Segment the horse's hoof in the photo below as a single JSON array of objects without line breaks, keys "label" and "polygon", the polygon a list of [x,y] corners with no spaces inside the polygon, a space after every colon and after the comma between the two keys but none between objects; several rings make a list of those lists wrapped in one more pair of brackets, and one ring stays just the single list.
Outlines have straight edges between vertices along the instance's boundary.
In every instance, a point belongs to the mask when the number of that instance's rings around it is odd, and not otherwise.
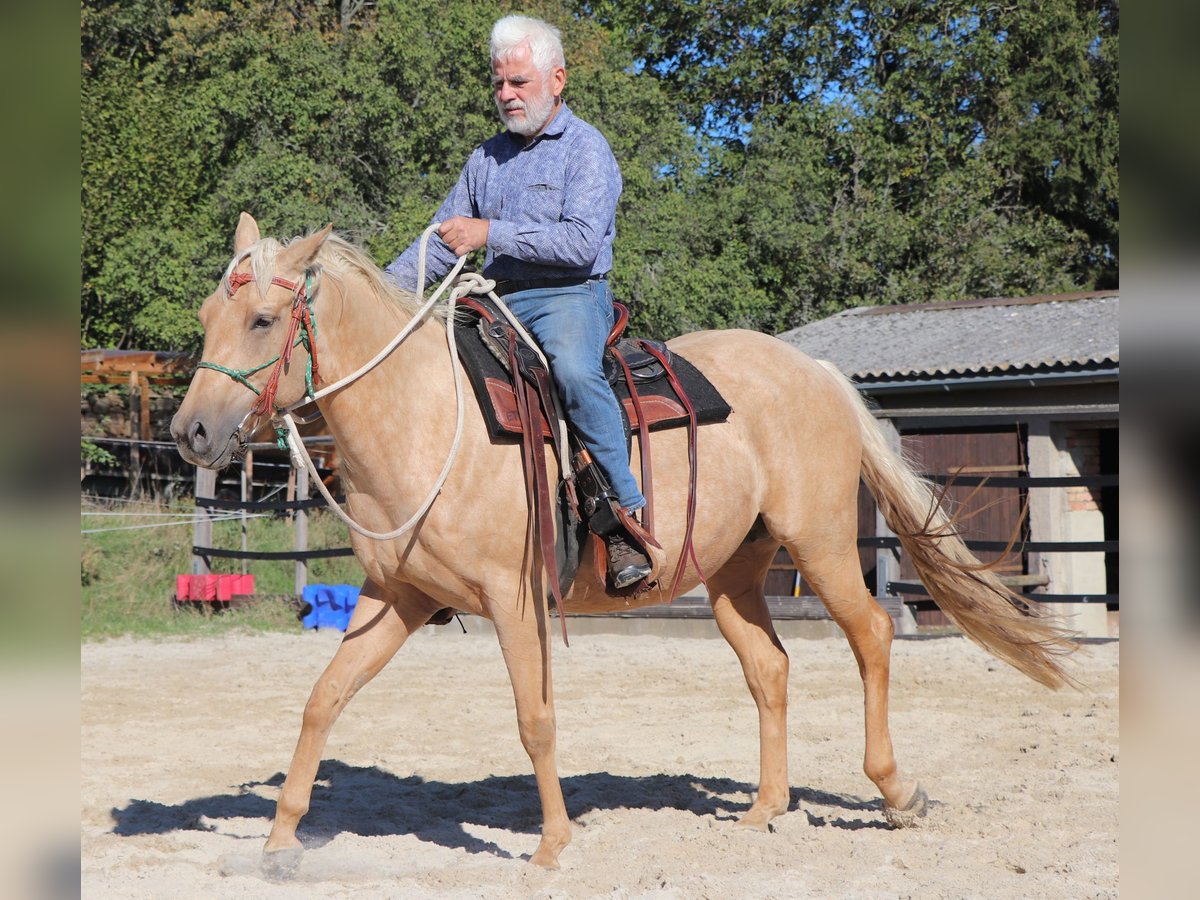
[{"label": "horse's hoof", "polygon": [[780,813],[767,808],[753,807],[735,823],[735,827],[750,829],[765,832],[771,832],[770,820]]},{"label": "horse's hoof", "polygon": [[752,815],[748,814],[735,822],[735,827],[764,832],[769,832],[770,828],[768,820],[763,815]]},{"label": "horse's hoof", "polygon": [[548,851],[539,848],[529,860],[532,864],[544,869],[553,870],[559,870],[561,867],[556,854],[553,854]]},{"label": "horse's hoof", "polygon": [[883,810],[885,819],[893,828],[904,828],[913,827],[919,824],[919,820],[925,817],[927,813],[928,796],[922,786],[918,783],[911,798],[904,808],[890,806],[885,802]]},{"label": "horse's hoof", "polygon": [[264,850],[262,858],[262,872],[268,878],[274,880],[287,880],[295,876],[298,872],[303,852],[302,847],[294,847],[277,850]]},{"label": "horse's hoof", "polygon": [[555,870],[560,869],[559,855],[569,841],[569,836],[567,840],[548,839],[544,835],[537,849],[530,859],[532,864],[544,869]]}]

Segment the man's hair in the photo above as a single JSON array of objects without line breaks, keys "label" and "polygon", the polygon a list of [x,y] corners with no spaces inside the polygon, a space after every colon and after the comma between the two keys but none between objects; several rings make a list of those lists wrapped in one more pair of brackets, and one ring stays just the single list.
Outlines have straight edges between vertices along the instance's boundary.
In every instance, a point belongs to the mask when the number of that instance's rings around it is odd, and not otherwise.
[{"label": "man's hair", "polygon": [[565,67],[565,63],[559,29],[539,19],[517,15],[512,15],[499,20],[494,24],[490,40],[491,59],[502,61],[511,52],[524,45],[529,46],[533,63],[540,73],[547,74],[556,67]]}]

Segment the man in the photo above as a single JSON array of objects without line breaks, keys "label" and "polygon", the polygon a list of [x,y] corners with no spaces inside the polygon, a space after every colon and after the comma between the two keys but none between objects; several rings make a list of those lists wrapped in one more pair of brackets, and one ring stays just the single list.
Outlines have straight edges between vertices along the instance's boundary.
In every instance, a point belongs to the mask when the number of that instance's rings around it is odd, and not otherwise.
[{"label": "man", "polygon": [[[458,182],[436,214],[439,240],[431,238],[427,258],[427,283],[443,278],[460,256],[486,247],[485,276],[497,281],[497,293],[545,352],[568,419],[608,480],[623,512],[631,519],[646,503],[630,470],[620,410],[602,371],[603,344],[613,324],[613,301],[607,277],[611,268],[616,206],[622,187],[620,170],[605,138],[595,128],[575,116],[560,97],[567,78],[559,31],[544,21],[511,15],[494,23],[490,44],[495,102],[505,130],[475,149],[463,169]],[[608,538],[608,576],[616,589],[629,587],[652,573],[647,547],[639,547],[623,527]],[[417,242],[386,268],[390,276],[404,289],[416,289]]]}]

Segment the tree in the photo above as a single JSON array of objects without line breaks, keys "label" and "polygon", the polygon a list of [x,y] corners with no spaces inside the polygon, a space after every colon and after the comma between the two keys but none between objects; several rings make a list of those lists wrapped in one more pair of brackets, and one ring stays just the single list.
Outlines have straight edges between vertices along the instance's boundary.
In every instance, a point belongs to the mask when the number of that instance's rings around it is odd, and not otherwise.
[{"label": "tree", "polygon": [[[1036,5],[985,6],[960,0],[808,4],[687,0],[646,3],[535,0],[531,11],[561,25],[569,67],[566,100],[607,136],[624,171],[613,282],[639,330],[661,336],[704,327],[786,328],[849,306],[1115,286],[1119,272],[1118,4],[1109,0],[1046,0]],[[510,3],[433,0],[283,4],[269,0],[85,0],[81,6],[81,340],[85,346],[194,347],[200,331],[193,312],[229,260],[228,238],[241,209],[253,212],[268,233],[288,237],[332,223],[385,265],[421,231],[453,183],[470,149],[497,131],[486,53],[489,28]]]},{"label": "tree", "polygon": [[[339,231],[366,245],[379,263],[387,263],[424,228],[456,178],[471,148],[497,131],[486,52],[488,33],[500,10],[486,3],[383,2],[376,8],[293,7],[264,2],[196,4],[173,10],[161,4],[84,6],[84,59],[81,93],[83,128],[83,344],[113,346],[186,346],[199,336],[193,311],[228,261],[228,236],[240,210],[252,210],[268,233],[286,237],[334,222]],[[638,224],[657,221],[656,206],[671,198],[674,183],[661,170],[691,166],[691,143],[654,82],[632,76],[629,59],[606,31],[560,11],[572,66],[568,100],[609,135],[625,166],[626,186],[622,207]],[[631,253],[620,274],[635,296],[658,295]],[[636,226],[622,230],[621,240],[638,244]]]},{"label": "tree", "polygon": [[707,154],[720,147],[728,197],[743,197],[744,242],[758,283],[775,294],[782,308],[774,323],[794,324],[845,306],[1116,285],[1119,249],[1117,54],[1118,4],[1091,0],[1058,0],[1001,7],[951,0],[936,4],[874,0],[800,6],[715,0],[670,0],[664,3],[587,3],[588,13],[626,36],[643,71],[663,84]]}]

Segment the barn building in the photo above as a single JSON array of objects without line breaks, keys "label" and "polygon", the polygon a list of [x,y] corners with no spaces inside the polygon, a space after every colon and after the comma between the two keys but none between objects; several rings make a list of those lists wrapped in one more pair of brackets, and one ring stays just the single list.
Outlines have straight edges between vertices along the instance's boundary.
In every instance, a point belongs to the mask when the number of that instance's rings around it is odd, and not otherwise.
[{"label": "barn building", "polygon": [[[781,334],[782,339],[815,357],[830,360],[857,383],[893,443],[903,449],[922,472],[948,483],[947,496],[969,543],[983,560],[1000,560],[997,569],[1008,585],[1039,600],[1076,630],[1093,637],[1115,635],[1119,618],[1118,561],[1119,292],[1110,291],[853,309]],[[860,546],[868,584],[879,597],[902,595],[918,624],[936,625],[940,620],[864,489],[860,501]],[[811,593],[782,556],[770,578],[768,594]]]}]

